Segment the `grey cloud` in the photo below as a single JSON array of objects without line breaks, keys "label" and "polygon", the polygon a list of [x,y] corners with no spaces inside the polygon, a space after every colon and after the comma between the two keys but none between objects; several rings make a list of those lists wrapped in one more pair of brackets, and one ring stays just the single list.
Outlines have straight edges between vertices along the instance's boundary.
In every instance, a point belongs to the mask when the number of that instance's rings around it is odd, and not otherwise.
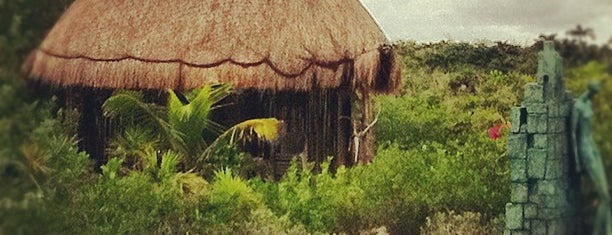
[{"label": "grey cloud", "polygon": [[482,39],[503,40],[520,43],[530,43],[540,33],[557,33],[563,37],[566,30],[573,27],[577,24],[594,28],[599,37],[599,42],[605,42],[612,34],[612,0],[565,0],[561,1],[545,0],[465,0],[461,1],[439,0],[362,0],[378,20],[387,34],[393,39],[410,39],[420,41],[437,41],[447,39],[474,41]]}]

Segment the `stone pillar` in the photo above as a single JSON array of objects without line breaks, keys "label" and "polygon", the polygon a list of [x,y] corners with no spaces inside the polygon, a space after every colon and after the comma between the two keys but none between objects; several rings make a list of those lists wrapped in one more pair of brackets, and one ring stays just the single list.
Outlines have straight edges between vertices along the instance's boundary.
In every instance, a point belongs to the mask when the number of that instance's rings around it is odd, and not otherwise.
[{"label": "stone pillar", "polygon": [[506,228],[504,234],[552,234],[557,235],[575,233],[574,219],[576,214],[573,205],[575,190],[570,175],[570,165],[574,163],[569,154],[569,123],[571,108],[573,101],[572,95],[564,88],[562,60],[555,50],[553,42],[545,42],[543,50],[538,55],[538,64],[537,82],[528,84],[524,88],[524,97],[521,106],[512,108],[511,115],[512,126],[507,145],[509,156],[511,172],[511,195],[510,202],[506,204]]}]

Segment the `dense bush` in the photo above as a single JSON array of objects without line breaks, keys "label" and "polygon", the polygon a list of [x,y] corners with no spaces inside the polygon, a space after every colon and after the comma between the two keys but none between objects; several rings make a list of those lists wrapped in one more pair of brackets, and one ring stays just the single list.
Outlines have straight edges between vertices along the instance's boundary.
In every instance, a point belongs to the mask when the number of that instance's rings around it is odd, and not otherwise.
[{"label": "dense bush", "polygon": [[373,213],[374,218],[383,219],[382,223],[387,226],[393,231],[404,233],[416,233],[427,215],[436,211],[446,209],[483,211],[488,218],[503,212],[503,206],[509,198],[509,188],[506,183],[508,174],[505,157],[503,153],[503,143],[493,141],[483,135],[472,140],[468,140],[466,145],[460,146],[455,146],[456,150],[451,150],[440,144],[436,143],[424,144],[420,149],[402,150],[396,145],[380,149],[374,162],[366,167],[365,171],[361,174],[369,205],[373,207],[370,212],[380,210]]},{"label": "dense bush", "polygon": [[455,71],[467,65],[485,70],[499,70],[505,72],[517,72],[527,74],[535,73],[537,66],[537,51],[540,49],[536,47],[522,47],[502,42],[488,43],[490,44],[480,43],[472,44],[465,42],[460,42],[444,41],[437,43],[422,44],[409,41],[399,41],[394,44],[395,49],[402,57],[407,66],[413,68],[426,68],[430,71],[438,70],[444,72],[450,72]]},{"label": "dense bush", "polygon": [[[239,231],[252,231],[255,235],[259,231],[269,231],[275,234],[305,234],[306,229],[290,222],[287,218],[275,216],[270,210],[263,206],[260,194],[255,192],[248,186],[246,181],[233,175],[230,170],[219,171],[210,184],[200,176],[189,172],[179,172],[174,169],[179,162],[177,154],[170,152],[157,156],[156,152],[149,153],[141,170],[123,170],[122,158],[114,158],[102,167],[102,175],[90,171],[89,160],[86,154],[77,150],[73,139],[67,137],[58,130],[59,123],[51,120],[42,123],[33,133],[37,151],[45,162],[38,163],[46,174],[37,181],[39,186],[36,190],[28,191],[23,198],[2,198],[0,202],[0,231],[15,234],[209,234],[233,234]],[[31,221],[36,221],[35,226],[24,226]],[[161,163],[156,163],[159,156]]]},{"label": "dense bush", "polygon": [[385,226],[393,233],[402,234],[413,234],[418,232],[421,225],[429,214],[436,211],[448,209],[486,211],[485,218],[492,218],[503,212],[503,206],[509,199],[509,188],[506,182],[508,173],[503,151],[503,142],[493,141],[484,133],[474,139],[466,140],[467,144],[460,146],[456,145],[452,151],[437,143],[432,143],[413,150],[403,150],[396,144],[379,149],[377,157],[371,164],[348,169],[341,167],[333,175],[328,169],[329,163],[322,164],[322,172],[318,174],[311,173],[309,164],[300,167],[294,162],[285,177],[278,182],[263,182],[259,180],[252,181],[256,190],[262,193],[267,206],[279,215],[288,216],[293,222],[304,224],[310,232],[322,231],[349,232],[354,233],[374,227]]},{"label": "dense bush", "polygon": [[447,212],[439,212],[428,218],[425,224],[421,229],[420,235],[436,235],[459,234],[486,235],[502,234],[503,228],[503,224],[500,218],[496,218],[490,222],[482,220],[481,214],[467,211],[462,213],[457,214],[456,212],[451,210]]}]

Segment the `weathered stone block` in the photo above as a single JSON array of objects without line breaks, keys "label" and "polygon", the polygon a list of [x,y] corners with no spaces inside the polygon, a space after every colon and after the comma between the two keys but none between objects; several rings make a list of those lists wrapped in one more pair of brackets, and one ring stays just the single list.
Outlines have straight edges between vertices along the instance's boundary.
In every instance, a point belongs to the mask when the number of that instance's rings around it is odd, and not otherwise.
[{"label": "weathered stone block", "polygon": [[548,120],[547,115],[543,114],[528,114],[527,125],[527,132],[530,133],[546,133],[548,130]]},{"label": "weathered stone block", "polygon": [[527,182],[527,161],[526,159],[522,159],[512,158],[510,161],[511,172],[510,173],[511,182]]},{"label": "weathered stone block", "polygon": [[538,149],[530,149],[528,150],[527,159],[527,177],[531,179],[543,179],[545,175],[546,166],[546,159],[547,155],[546,150]]},{"label": "weathered stone block", "polygon": [[527,183],[512,183],[511,186],[511,202],[514,203],[524,203],[528,202],[528,190]]},{"label": "weathered stone block", "polygon": [[546,90],[544,99],[548,102],[560,102],[564,100],[564,92],[560,86],[558,85],[560,84],[556,84],[553,86],[545,88]]},{"label": "weathered stone block", "polygon": [[545,179],[549,180],[553,179],[557,179],[563,177],[568,171],[568,166],[566,162],[563,162],[567,159],[561,158],[553,158],[551,157],[547,159],[545,178]]},{"label": "weathered stone block", "polygon": [[544,208],[540,209],[540,219],[551,220],[556,220],[561,219],[561,210],[557,208],[551,209],[553,208]]},{"label": "weathered stone block", "polygon": [[524,125],[523,123],[520,127],[520,133],[524,133],[526,134],[528,130],[526,122]]},{"label": "weathered stone block", "polygon": [[526,106],[527,113],[528,115],[535,114],[545,114],[549,111],[548,110],[547,104],[541,103],[543,104],[531,104]]},{"label": "weathered stone block", "polygon": [[547,226],[546,221],[540,220],[532,220],[531,223],[531,233],[539,235],[542,234],[542,235],[547,234]]},{"label": "weathered stone block", "polygon": [[530,235],[530,232],[526,230],[515,230],[517,231],[512,231],[512,233],[510,234],[515,235]]},{"label": "weathered stone block", "polygon": [[551,102],[553,103],[549,103],[548,110],[549,111],[548,113],[549,117],[561,117],[564,116],[559,114],[560,112],[561,106],[560,108],[561,103]]},{"label": "weathered stone block", "polygon": [[506,206],[506,215],[505,213],[506,228],[512,230],[517,230],[522,229],[523,221],[523,206],[524,205],[520,204],[507,203]]},{"label": "weathered stone block", "polygon": [[544,101],[544,97],[543,86],[539,84],[535,83],[530,83],[525,85],[524,90],[524,95],[523,104],[538,103],[543,103]]},{"label": "weathered stone block", "polygon": [[[550,219],[551,218],[562,217],[568,207],[571,207],[571,205],[568,201],[567,197],[560,192],[560,194],[554,195],[546,195],[542,194],[532,195],[529,196],[529,202],[537,205],[538,211],[538,218]],[[544,209],[557,210],[556,214],[552,212],[552,214],[547,212],[548,215],[544,215]]]},{"label": "weathered stone block", "polygon": [[548,146],[548,135],[546,134],[534,134],[533,137],[533,147],[539,149],[546,149]]},{"label": "weathered stone block", "polygon": [[566,121],[567,119],[563,117],[559,117],[555,118],[550,117],[548,121],[548,131],[551,133],[563,133],[566,131],[567,123]]},{"label": "weathered stone block", "polygon": [[527,115],[526,108],[524,107],[513,107],[511,110],[511,132],[514,133],[519,133],[521,125],[526,124],[527,120]]},{"label": "weathered stone block", "polygon": [[568,153],[569,144],[568,139],[568,137],[566,133],[558,133],[556,134],[550,134],[549,137],[549,143],[548,145],[549,149],[549,153],[552,153],[549,156],[557,158],[567,158],[566,154]]},{"label": "weathered stone block", "polygon": [[563,190],[558,190],[557,186],[557,191],[558,193],[554,195],[550,195],[549,199],[545,202],[544,207],[544,208],[549,209],[557,209],[558,211],[558,216],[560,217],[562,213],[561,214],[562,210],[561,209],[567,206],[568,206],[567,199],[566,195],[563,192]]},{"label": "weathered stone block", "polygon": [[549,114],[550,117],[568,117],[571,109],[572,103],[567,101],[568,100],[565,100],[559,103],[553,103],[548,106],[549,110],[548,114]]},{"label": "weathered stone block", "polygon": [[[570,189],[570,183],[568,179],[566,178],[558,178],[560,179],[556,179],[559,190],[565,191]],[[566,193],[562,195],[570,195]]]},{"label": "weathered stone block", "polygon": [[529,203],[524,205],[524,217],[527,219],[534,219],[538,217],[538,208],[536,204],[532,203]]},{"label": "weathered stone block", "polygon": [[549,136],[549,143],[547,147],[548,154],[548,158],[553,159],[568,159],[567,151],[568,145],[568,143],[563,144],[556,141],[554,136]]},{"label": "weathered stone block", "polygon": [[536,194],[534,193],[529,195],[529,202],[535,204],[538,208],[538,210],[544,208],[548,200],[550,200],[550,196],[546,195]]},{"label": "weathered stone block", "polygon": [[508,152],[510,158],[525,159],[526,158],[527,150],[527,135],[525,134],[511,134],[508,138],[506,147],[507,147]]},{"label": "weathered stone block", "polygon": [[556,180],[542,180],[536,183],[536,190],[537,194],[542,195],[546,195],[550,196],[554,195],[558,192],[559,192]]}]

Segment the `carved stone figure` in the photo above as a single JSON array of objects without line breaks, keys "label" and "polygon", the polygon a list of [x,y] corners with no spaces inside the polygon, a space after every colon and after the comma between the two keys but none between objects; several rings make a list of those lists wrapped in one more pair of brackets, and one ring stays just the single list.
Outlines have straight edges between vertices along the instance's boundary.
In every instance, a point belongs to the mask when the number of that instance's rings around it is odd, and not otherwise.
[{"label": "carved stone figure", "polygon": [[593,139],[592,120],[593,113],[592,104],[592,99],[601,89],[601,83],[597,82],[591,82],[588,86],[588,90],[575,100],[572,112],[571,126],[572,128],[571,136],[574,154],[576,158],[576,169],[579,173],[584,168],[590,177],[599,196],[599,203],[594,225],[593,234],[612,234],[612,217],[610,205],[610,198],[608,190],[608,185],[601,156]]}]

